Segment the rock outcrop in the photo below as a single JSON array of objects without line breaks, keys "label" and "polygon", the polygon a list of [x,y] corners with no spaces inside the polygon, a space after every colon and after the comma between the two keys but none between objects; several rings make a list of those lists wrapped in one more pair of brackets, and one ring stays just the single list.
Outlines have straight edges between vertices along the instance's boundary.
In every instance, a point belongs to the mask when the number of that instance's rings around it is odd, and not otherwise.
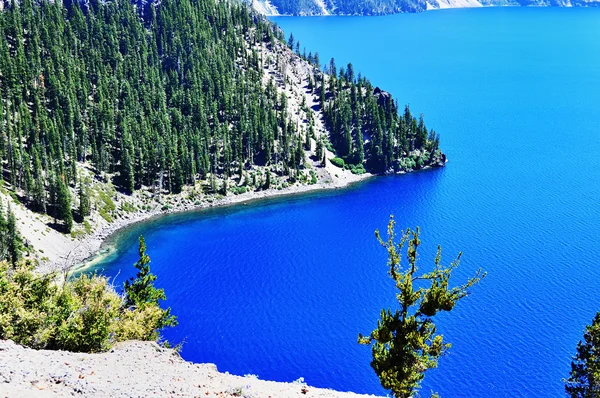
[{"label": "rock outcrop", "polygon": [[491,6],[550,6],[565,7],[578,6],[587,7],[600,6],[600,0],[408,0],[404,1],[394,0],[359,0],[355,1],[341,0],[308,0],[300,1],[278,0],[246,0],[253,4],[256,10],[268,16],[283,15],[305,16],[324,15],[380,15],[411,12],[421,12],[427,10],[453,8],[465,8]]}]

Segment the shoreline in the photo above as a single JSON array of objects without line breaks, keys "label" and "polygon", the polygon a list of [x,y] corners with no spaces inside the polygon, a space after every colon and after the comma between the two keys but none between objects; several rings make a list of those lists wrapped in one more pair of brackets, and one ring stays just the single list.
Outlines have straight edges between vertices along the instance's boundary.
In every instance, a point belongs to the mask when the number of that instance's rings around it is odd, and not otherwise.
[{"label": "shoreline", "polygon": [[68,252],[62,254],[61,258],[56,261],[41,263],[36,267],[37,271],[43,274],[54,272],[69,274],[82,271],[94,264],[89,261],[100,255],[108,255],[111,251],[102,254],[102,250],[109,238],[127,227],[167,215],[197,211],[214,208],[223,208],[256,202],[267,199],[348,188],[356,184],[377,177],[373,174],[365,173],[366,174],[343,176],[347,178],[336,178],[331,181],[321,182],[309,185],[295,185],[281,189],[272,189],[248,192],[237,195],[231,194],[197,204],[184,203],[168,209],[141,210],[124,217],[116,219],[111,223],[101,226],[90,235],[76,241],[76,245]]}]

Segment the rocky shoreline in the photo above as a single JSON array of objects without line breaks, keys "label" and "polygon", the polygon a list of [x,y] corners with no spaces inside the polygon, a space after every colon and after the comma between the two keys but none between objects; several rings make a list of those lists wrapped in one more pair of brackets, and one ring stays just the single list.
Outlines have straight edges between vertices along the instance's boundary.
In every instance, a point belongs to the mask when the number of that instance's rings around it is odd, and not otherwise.
[{"label": "rocky shoreline", "polygon": [[340,172],[341,176],[334,178],[330,181],[320,182],[310,185],[294,185],[287,188],[248,192],[242,194],[225,196],[196,204],[185,202],[180,202],[176,205],[167,209],[157,208],[147,211],[143,210],[128,214],[109,223],[105,223],[98,227],[92,234],[81,239],[72,241],[73,244],[54,261],[43,262],[38,265],[37,271],[43,274],[54,272],[67,272],[84,267],[86,261],[98,254],[108,237],[122,229],[134,224],[165,215],[211,208],[231,206],[263,199],[294,195],[334,189],[341,189],[373,177],[372,174],[355,175],[348,172],[344,174]]}]

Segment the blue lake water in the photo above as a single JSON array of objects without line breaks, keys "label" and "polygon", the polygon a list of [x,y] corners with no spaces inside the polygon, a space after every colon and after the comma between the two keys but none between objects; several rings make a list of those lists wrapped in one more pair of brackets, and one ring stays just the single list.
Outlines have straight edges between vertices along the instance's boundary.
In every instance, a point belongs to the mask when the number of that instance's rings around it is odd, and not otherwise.
[{"label": "blue lake water", "polygon": [[445,397],[562,397],[562,378],[568,376],[571,357],[584,329],[600,306],[598,290],[600,273],[600,9],[492,8],[377,17],[276,18],[276,22],[312,51],[318,51],[323,63],[334,55],[338,68],[349,61],[375,84],[392,92],[402,105],[409,102],[414,113],[424,112],[426,123],[438,131],[449,160],[446,168],[397,177],[377,178],[346,190],[273,200],[242,206],[167,217],[129,228],[112,239],[117,251],[98,266],[119,284],[134,273],[138,234],[145,235],[154,270],[181,325],[164,335],[175,342],[185,339],[184,359],[216,363],[220,370],[238,374],[256,374],[262,379],[290,381],[303,377],[311,385],[366,393],[385,394],[370,366],[370,349],[356,344],[357,333],[369,333],[376,325],[381,307],[394,306],[394,290],[386,273],[386,253],[375,241],[373,231],[385,228],[390,214],[395,214],[399,227],[420,225],[422,233],[421,267],[431,266],[437,243],[442,245],[446,264],[461,250],[464,258],[453,281],[459,283],[481,266],[490,274],[453,312],[439,317],[439,328],[454,346],[436,369],[427,372],[422,393],[436,391]]}]

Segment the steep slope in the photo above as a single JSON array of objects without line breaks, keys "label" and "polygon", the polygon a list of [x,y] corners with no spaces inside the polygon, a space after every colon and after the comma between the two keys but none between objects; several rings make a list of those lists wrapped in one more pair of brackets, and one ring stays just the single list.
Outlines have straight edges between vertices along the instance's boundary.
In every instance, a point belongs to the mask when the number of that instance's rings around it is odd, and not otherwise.
[{"label": "steep slope", "polygon": [[257,10],[266,15],[295,15],[300,16],[323,15],[382,15],[405,12],[418,12],[426,10],[426,2],[423,0],[299,0],[253,0],[252,3]]},{"label": "steep slope", "polygon": [[593,0],[589,1],[572,0],[429,0],[427,6],[428,9],[459,8],[489,6],[539,6],[546,7],[551,6],[555,7],[588,6],[594,7],[600,5],[600,1]]},{"label": "steep slope", "polygon": [[58,237],[39,257],[55,262],[84,237],[112,230],[119,220],[142,218],[149,214],[212,204],[232,195],[248,198],[310,188],[340,186],[369,173],[405,172],[445,164],[437,135],[406,109],[401,116],[390,94],[372,87],[367,79],[355,77],[351,65],[337,69],[332,59],[323,73],[317,54],[300,54],[297,43],[284,44],[282,31],[244,4],[198,0],[125,3],[92,1],[83,3],[22,0],[8,4],[0,14],[0,32],[7,39],[0,42],[0,152],[6,197],[20,204],[19,215],[29,220],[22,229],[34,247]]},{"label": "steep slope", "polygon": [[561,7],[578,6],[600,6],[600,0],[473,0],[351,0],[304,0],[300,1],[286,0],[253,0],[253,4],[258,11],[268,16],[285,15],[307,16],[318,15],[381,15],[410,12],[419,12],[434,9],[478,7],[487,6],[557,6]]}]

